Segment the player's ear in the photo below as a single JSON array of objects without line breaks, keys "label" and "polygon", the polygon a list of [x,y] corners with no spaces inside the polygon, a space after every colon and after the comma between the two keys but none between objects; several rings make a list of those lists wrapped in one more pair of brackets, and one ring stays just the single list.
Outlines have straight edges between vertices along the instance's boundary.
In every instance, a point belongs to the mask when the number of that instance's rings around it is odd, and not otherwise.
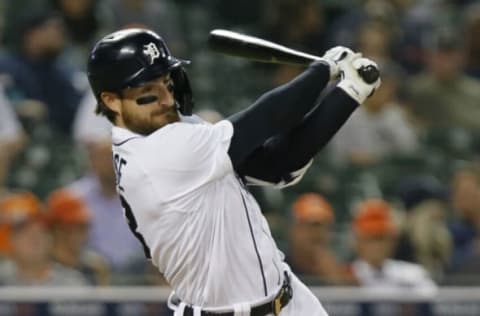
[{"label": "player's ear", "polygon": [[101,99],[106,107],[107,107],[112,111],[116,113],[118,114],[116,115],[121,115],[121,101],[118,95],[118,94],[111,92],[102,92],[100,95]]}]

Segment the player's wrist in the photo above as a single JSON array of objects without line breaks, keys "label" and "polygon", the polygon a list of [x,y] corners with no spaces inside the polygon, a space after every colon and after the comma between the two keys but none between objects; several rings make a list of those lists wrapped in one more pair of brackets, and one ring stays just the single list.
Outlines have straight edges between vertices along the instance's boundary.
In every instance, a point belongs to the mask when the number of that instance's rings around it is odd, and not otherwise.
[{"label": "player's wrist", "polygon": [[322,78],[324,78],[325,84],[332,79],[331,78],[331,66],[329,62],[327,60],[323,59],[318,59],[309,65],[310,68],[316,73],[321,74]]},{"label": "player's wrist", "polygon": [[321,67],[325,68],[326,67],[330,68],[331,64],[330,62],[325,59],[321,58],[319,58],[319,59],[315,61],[310,64],[310,67]]},{"label": "player's wrist", "polygon": [[321,58],[318,62],[323,64],[327,66],[329,69],[329,74],[330,80],[338,79],[340,71],[339,65],[335,62],[331,60],[325,58]]},{"label": "player's wrist", "polygon": [[359,104],[361,104],[365,101],[368,96],[367,94],[360,90],[358,88],[352,80],[345,79],[340,81],[337,85],[337,87],[341,89],[349,96],[353,99]]}]

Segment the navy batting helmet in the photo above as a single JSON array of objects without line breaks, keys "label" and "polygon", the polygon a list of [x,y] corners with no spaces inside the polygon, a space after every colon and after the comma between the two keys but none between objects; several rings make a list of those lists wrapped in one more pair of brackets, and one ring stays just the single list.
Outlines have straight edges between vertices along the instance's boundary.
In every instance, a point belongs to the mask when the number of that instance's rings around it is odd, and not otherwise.
[{"label": "navy batting helmet", "polygon": [[181,60],[172,56],[163,39],[152,31],[145,29],[125,29],[110,34],[101,39],[94,47],[90,54],[88,62],[88,79],[98,102],[97,113],[104,113],[108,118],[112,119],[102,108],[103,103],[99,95],[105,91],[118,92],[127,87],[134,87],[169,73],[174,83],[174,96],[180,111],[183,115],[191,115],[193,104],[192,94],[188,78],[183,66],[190,63],[189,61]]}]

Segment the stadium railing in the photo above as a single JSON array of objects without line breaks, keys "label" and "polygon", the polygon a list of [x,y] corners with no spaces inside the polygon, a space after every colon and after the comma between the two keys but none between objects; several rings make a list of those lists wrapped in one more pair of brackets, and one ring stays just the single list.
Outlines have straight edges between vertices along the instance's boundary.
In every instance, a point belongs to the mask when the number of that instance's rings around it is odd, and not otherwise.
[{"label": "stadium railing", "polygon": [[[0,287],[0,315],[45,316],[71,316],[75,315],[96,316],[122,316],[127,315],[162,316],[173,315],[166,306],[166,302],[170,293],[170,289],[166,287],[141,287],[128,286],[124,287],[83,287],[79,288],[65,287]],[[416,294],[407,288],[399,292],[383,291],[372,291],[356,287],[311,287],[312,291],[321,301],[329,314],[337,316],[401,316],[432,315],[439,316],[469,316],[480,315],[480,288],[474,287],[443,287],[434,295],[422,295]]]}]

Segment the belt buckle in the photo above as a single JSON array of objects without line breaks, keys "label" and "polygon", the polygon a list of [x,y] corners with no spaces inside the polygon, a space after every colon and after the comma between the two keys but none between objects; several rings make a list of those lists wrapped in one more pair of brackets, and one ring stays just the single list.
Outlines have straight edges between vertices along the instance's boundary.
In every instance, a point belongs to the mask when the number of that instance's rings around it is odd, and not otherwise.
[{"label": "belt buckle", "polygon": [[286,295],[289,295],[288,287],[283,286],[278,293],[274,299],[272,303],[272,309],[275,316],[279,315],[282,308],[282,299],[286,293]]},{"label": "belt buckle", "polygon": [[275,316],[279,315],[282,308],[281,299],[281,295],[277,295],[274,300],[273,303],[273,313]]},{"label": "belt buckle", "polygon": [[283,306],[282,305],[282,300],[284,296],[287,298],[287,302],[292,298],[293,294],[292,288],[290,282],[290,277],[286,271],[285,274],[285,278],[282,286],[280,290],[273,301],[272,302],[272,307],[273,313],[275,316],[279,315]]}]

